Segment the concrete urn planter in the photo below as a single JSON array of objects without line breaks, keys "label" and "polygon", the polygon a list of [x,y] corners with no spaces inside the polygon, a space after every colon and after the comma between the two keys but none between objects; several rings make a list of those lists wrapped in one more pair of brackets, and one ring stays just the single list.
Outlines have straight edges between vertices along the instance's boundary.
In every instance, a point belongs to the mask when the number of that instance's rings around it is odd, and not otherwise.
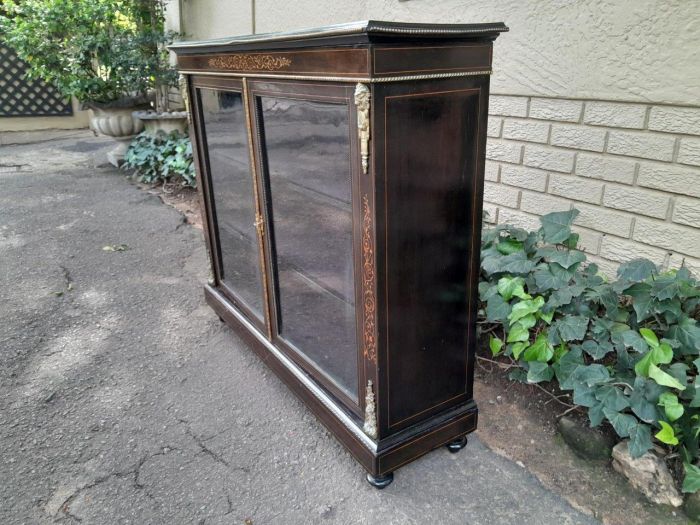
[{"label": "concrete urn planter", "polygon": [[182,134],[186,133],[187,125],[187,112],[183,111],[171,112],[141,111],[135,111],[132,115],[142,121],[145,127],[145,131],[151,135],[155,135],[161,131],[167,134],[176,131]]},{"label": "concrete urn planter", "polygon": [[118,167],[123,161],[130,142],[135,135],[141,132],[144,128],[143,122],[132,115],[134,108],[93,108],[93,115],[91,119],[91,127],[100,134],[111,137],[117,141],[117,147],[107,154],[108,159],[111,164]]}]

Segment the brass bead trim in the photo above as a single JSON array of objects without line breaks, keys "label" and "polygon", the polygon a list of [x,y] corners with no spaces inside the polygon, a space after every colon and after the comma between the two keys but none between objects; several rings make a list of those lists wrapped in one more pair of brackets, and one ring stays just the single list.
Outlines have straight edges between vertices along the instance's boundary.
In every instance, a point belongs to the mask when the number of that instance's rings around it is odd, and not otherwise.
[{"label": "brass bead trim", "polygon": [[346,82],[379,83],[434,79],[439,79],[459,77],[488,75],[492,75],[492,70],[471,71],[443,73],[429,73],[417,75],[410,75],[383,77],[366,77],[362,78],[354,77],[332,76],[308,76],[304,75],[268,74],[223,72],[214,72],[199,70],[181,70],[180,73],[194,75],[231,77],[246,78],[254,80],[258,78],[271,79],[302,80],[309,80],[335,82]]}]

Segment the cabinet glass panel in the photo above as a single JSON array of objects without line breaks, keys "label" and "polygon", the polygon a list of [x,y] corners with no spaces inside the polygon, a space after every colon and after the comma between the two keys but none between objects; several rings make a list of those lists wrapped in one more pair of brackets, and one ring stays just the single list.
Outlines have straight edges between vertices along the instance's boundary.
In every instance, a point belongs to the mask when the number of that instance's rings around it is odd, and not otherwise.
[{"label": "cabinet glass panel", "polygon": [[251,172],[245,114],[241,93],[202,88],[198,90],[203,119],[202,133],[207,143],[211,192],[216,212],[221,268],[220,279],[236,298],[244,303],[258,319],[262,319],[263,298],[258,239],[255,224],[255,202],[253,180]]},{"label": "cabinet glass panel", "polygon": [[357,360],[352,238],[351,176],[348,107],[344,105],[282,98],[260,97],[258,101],[264,132],[273,232],[280,336],[309,359],[352,399],[357,400]]}]

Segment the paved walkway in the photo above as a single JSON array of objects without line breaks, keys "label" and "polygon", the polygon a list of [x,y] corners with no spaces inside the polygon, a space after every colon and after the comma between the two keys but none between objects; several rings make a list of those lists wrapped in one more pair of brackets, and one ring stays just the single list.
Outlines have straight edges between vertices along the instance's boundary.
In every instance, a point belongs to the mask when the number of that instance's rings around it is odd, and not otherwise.
[{"label": "paved walkway", "polygon": [[[590,524],[596,522],[572,509],[564,500],[544,489],[527,471],[490,451],[475,436],[461,453],[452,455],[442,448],[397,471],[394,483],[383,492],[367,485],[360,467],[287,389],[204,304],[201,287],[208,273],[201,232],[184,223],[180,214],[127,182],[122,174],[104,164],[107,142],[82,132],[68,138],[30,145],[0,146],[0,523],[167,524],[307,524],[311,523],[480,524]],[[104,252],[103,246],[126,244],[126,251]]]}]

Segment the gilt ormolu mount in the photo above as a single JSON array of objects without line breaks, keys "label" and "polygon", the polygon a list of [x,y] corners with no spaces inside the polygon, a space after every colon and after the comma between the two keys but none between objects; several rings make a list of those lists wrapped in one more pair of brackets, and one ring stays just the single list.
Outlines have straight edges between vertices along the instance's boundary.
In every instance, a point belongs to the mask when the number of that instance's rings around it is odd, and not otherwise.
[{"label": "gilt ormolu mount", "polygon": [[214,278],[204,289],[207,301],[223,320],[246,337],[251,346],[367,469],[369,482],[380,488],[390,484],[395,469],[444,444],[454,453],[466,444],[466,435],[477,427],[477,410],[472,394],[486,124],[493,40],[507,28],[502,24],[448,25],[403,24],[371,21],[289,33],[245,36],[214,41],[181,43],[173,46],[188,90],[206,235]]}]

